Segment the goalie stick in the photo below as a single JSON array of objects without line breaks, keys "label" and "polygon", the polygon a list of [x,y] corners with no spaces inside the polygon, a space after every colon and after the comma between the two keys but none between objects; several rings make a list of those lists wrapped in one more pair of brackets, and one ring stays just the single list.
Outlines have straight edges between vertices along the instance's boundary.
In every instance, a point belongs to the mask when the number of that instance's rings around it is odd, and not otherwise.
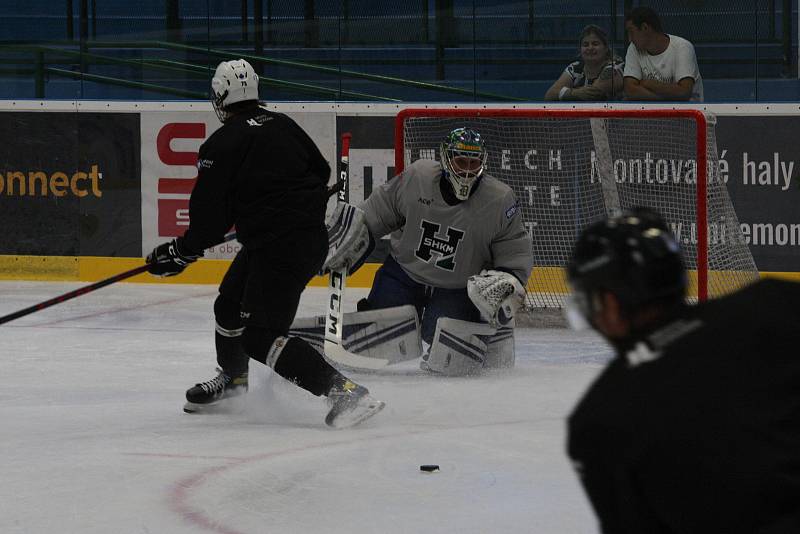
[{"label": "goalie stick", "polygon": [[[34,305],[1,317],[0,318],[0,325],[16,319],[42,310],[74,298],[84,295],[112,284],[132,277],[144,272],[149,268],[150,264],[146,263],[145,264],[94,283],[63,294]],[[227,242],[236,238],[236,232],[225,235],[223,242]]]},{"label": "goalie stick", "polygon": [[[384,359],[361,356],[348,351],[343,347],[343,325],[342,298],[346,286],[347,266],[341,269],[331,271],[329,278],[329,298],[325,324],[325,332],[324,351],[326,356],[334,362],[350,368],[372,370],[381,368],[389,364],[389,360]],[[351,133],[343,133],[342,138],[342,150],[339,179],[336,185],[338,189],[338,202],[345,202],[347,185],[349,174],[349,148],[351,137]]]}]

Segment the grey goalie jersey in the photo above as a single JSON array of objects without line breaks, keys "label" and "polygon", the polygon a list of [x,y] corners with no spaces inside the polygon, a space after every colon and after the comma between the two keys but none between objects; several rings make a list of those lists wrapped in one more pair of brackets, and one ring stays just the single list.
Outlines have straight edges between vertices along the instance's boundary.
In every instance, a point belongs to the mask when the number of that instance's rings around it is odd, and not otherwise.
[{"label": "grey goalie jersey", "polygon": [[446,288],[464,288],[470,276],[479,273],[482,269],[503,268],[511,271],[525,284],[529,277],[533,262],[531,241],[525,230],[513,191],[507,185],[484,173],[476,190],[466,201],[453,205],[446,204],[440,190],[441,166],[437,161],[420,159],[408,166],[404,172],[376,189],[362,205],[370,232],[377,239],[391,233],[390,253],[414,281],[425,285]]}]

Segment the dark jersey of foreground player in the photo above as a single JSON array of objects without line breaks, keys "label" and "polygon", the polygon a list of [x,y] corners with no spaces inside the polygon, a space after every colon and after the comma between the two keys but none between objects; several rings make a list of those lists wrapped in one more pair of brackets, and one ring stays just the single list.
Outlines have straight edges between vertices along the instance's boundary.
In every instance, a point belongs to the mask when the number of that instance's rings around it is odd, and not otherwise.
[{"label": "dark jersey of foreground player", "polygon": [[222,241],[224,235],[235,222],[238,241],[250,249],[257,249],[293,230],[323,226],[327,197],[326,188],[330,173],[329,165],[306,133],[288,116],[258,108],[233,116],[207,139],[200,148],[198,158],[198,178],[190,199],[190,227],[185,236],[184,244],[192,251],[201,251]]},{"label": "dark jersey of foreground player", "polygon": [[773,281],[763,281],[732,295],[700,306],[683,308],[679,315],[632,346],[623,348],[589,390],[569,419],[569,452],[599,518],[604,533],[749,533],[800,533],[800,284]]}]

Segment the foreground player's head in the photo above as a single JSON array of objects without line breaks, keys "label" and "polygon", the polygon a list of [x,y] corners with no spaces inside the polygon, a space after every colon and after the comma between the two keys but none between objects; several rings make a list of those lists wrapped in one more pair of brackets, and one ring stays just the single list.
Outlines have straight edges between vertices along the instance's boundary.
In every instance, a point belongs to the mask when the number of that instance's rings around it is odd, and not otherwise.
[{"label": "foreground player's head", "polygon": [[460,200],[466,200],[483,172],[487,157],[485,144],[480,134],[473,130],[465,128],[459,128],[452,131],[442,143],[440,151],[441,155],[441,161],[445,177],[451,184],[456,197]]},{"label": "foreground player's head", "polygon": [[662,217],[656,212],[647,208],[636,208],[620,215],[591,225],[584,230],[577,241],[567,270],[569,282],[573,291],[568,308],[568,315],[573,323],[581,317],[608,338],[623,338],[629,336],[636,328],[683,302],[687,285],[687,279],[680,247]]},{"label": "foreground player's head", "polygon": [[217,67],[211,83],[213,108],[222,123],[236,113],[236,108],[258,103],[258,76],[252,66],[246,60],[240,59],[239,60],[223,61]]}]

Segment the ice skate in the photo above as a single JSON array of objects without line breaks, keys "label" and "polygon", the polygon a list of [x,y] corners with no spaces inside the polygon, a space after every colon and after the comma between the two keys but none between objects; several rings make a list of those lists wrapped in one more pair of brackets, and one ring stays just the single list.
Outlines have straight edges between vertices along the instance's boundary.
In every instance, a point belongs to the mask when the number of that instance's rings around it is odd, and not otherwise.
[{"label": "ice skate", "polygon": [[328,394],[328,400],[331,407],[325,419],[326,424],[334,428],[345,428],[357,425],[381,411],[386,404],[370,396],[368,389],[349,380],[345,380],[343,384],[335,386]]},{"label": "ice skate", "polygon": [[184,413],[211,413],[231,410],[234,406],[231,400],[246,393],[248,386],[248,376],[247,372],[234,376],[230,376],[218,368],[218,375],[214,378],[205,382],[199,383],[187,390],[186,395],[187,402],[184,406]]}]

